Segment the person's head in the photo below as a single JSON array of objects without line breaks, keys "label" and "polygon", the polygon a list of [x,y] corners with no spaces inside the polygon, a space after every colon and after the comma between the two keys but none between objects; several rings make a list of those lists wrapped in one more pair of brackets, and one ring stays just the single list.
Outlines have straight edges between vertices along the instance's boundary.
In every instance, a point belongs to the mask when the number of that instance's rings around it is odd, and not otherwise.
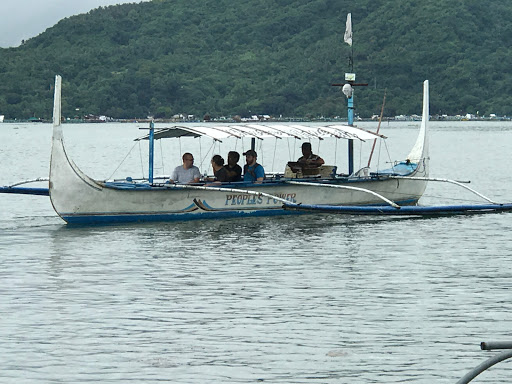
[{"label": "person's head", "polygon": [[252,165],[257,162],[256,161],[257,157],[257,153],[253,150],[249,150],[245,152],[244,151],[243,155],[246,156],[246,162],[248,165]]},{"label": "person's head", "polygon": [[190,153],[184,153],[182,157],[183,161],[183,167],[186,169],[188,169],[192,167],[194,162],[194,159],[192,154]]},{"label": "person's head", "polygon": [[234,151],[230,151],[228,154],[228,165],[232,166],[238,163],[240,156],[240,155],[238,152]]},{"label": "person's head", "polygon": [[308,156],[312,154],[312,147],[310,142],[304,142],[301,147],[303,156]]},{"label": "person's head", "polygon": [[212,167],[217,169],[223,167],[224,165],[224,159],[219,155],[214,155],[211,160]]}]

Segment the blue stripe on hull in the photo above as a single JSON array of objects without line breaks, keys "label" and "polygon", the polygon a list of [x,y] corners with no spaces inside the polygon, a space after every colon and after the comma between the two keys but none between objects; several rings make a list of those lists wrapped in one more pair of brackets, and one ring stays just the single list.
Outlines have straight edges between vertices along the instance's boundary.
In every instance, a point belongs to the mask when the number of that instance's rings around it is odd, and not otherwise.
[{"label": "blue stripe on hull", "polygon": [[[229,210],[205,211],[197,213],[186,212],[180,213],[143,213],[133,214],[129,213],[121,214],[60,214],[61,218],[69,224],[109,224],[122,223],[145,222],[161,222],[184,221],[249,217],[261,217],[291,215],[295,215],[311,213],[310,210],[271,209],[270,209],[252,210],[243,211]],[[415,204],[418,200],[408,200],[397,203],[404,205],[411,204]],[[361,208],[383,208],[379,206],[377,206],[358,207]]]},{"label": "blue stripe on hull", "polygon": [[91,215],[70,215],[62,214],[61,218],[69,224],[109,224],[122,223],[145,222],[161,222],[184,221],[211,219],[219,219],[245,217],[259,217],[272,216],[293,215],[304,214],[308,212],[291,211],[280,209],[270,209],[266,210],[259,210],[246,212],[238,211],[218,211],[194,213],[152,214],[121,214],[107,215],[103,214]]}]

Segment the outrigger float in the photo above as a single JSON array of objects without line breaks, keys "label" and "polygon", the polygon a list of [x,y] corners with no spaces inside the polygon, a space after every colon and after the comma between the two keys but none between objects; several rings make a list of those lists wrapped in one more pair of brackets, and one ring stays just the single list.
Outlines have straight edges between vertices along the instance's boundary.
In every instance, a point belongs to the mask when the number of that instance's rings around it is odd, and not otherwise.
[{"label": "outrigger float", "polygon": [[[349,156],[351,140],[372,140],[385,137],[376,133],[357,128],[351,124],[319,124],[304,125],[276,123],[230,124],[192,124],[156,130],[151,122],[149,134],[136,140],[149,140],[149,178],[140,180],[104,181],[96,180],[86,175],[69,159],[65,148],[61,123],[61,77],[56,75],[54,103],[52,147],[48,188],[29,188],[22,185],[35,181],[47,181],[43,178],[26,181],[0,188],[0,193],[12,193],[48,195],[57,214],[67,223],[75,224],[213,219],[232,217],[269,216],[303,213],[331,213],[354,215],[394,215],[423,216],[501,212],[512,210],[512,204],[500,204],[493,201],[457,181],[429,178],[428,130],[429,112],[429,81],[424,81],[422,120],[417,140],[407,158],[388,169],[369,173],[367,168],[347,174],[338,174],[334,166],[322,166],[303,175],[295,173],[288,167],[283,174],[273,174],[259,184],[241,182],[210,185],[204,183],[183,185],[169,183],[153,176],[154,141],[162,138],[207,137],[219,141],[228,138],[251,138],[253,149],[255,140],[293,138],[303,140],[333,138],[349,140]],[[429,181],[449,182],[462,186],[486,200],[488,204],[474,205],[422,206],[417,205]],[[349,158],[349,168],[353,168],[353,160]]]}]

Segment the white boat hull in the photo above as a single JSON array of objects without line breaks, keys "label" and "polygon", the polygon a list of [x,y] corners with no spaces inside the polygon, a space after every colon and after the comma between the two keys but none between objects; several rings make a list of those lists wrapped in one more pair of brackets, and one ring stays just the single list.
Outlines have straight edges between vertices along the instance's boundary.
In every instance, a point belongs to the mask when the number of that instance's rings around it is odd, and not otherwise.
[{"label": "white boat hull", "polygon": [[[51,158],[49,192],[53,207],[62,219],[69,223],[92,223],[183,220],[229,217],[282,215],[294,213],[283,209],[283,201],[305,204],[346,205],[383,205],[382,196],[400,205],[409,205],[417,203],[426,188],[427,180],[396,179],[385,176],[361,178],[342,178],[322,180],[322,186],[310,180],[308,184],[290,184],[282,179],[261,184],[236,184],[226,185],[226,190],[199,190],[167,184],[155,186],[125,182],[121,183],[107,183],[96,181],[87,176],[68,158],[65,149],[60,121],[60,84],[56,85],[56,98],[54,110],[54,127]],[[424,156],[409,176],[428,177],[428,157]],[[359,190],[343,189],[343,186],[360,188]],[[251,193],[239,192],[242,190],[251,190]],[[367,191],[382,195],[380,197]],[[231,191],[234,187],[239,191]]]},{"label": "white boat hull", "polygon": [[[282,208],[284,202],[265,195],[250,195],[242,192],[184,189],[171,185],[150,186],[146,184],[137,184],[123,183],[116,186],[92,180],[67,158],[61,137],[53,140],[52,163],[50,177],[50,198],[56,212],[68,223],[124,222],[129,221],[154,221],[185,220],[222,217],[282,215],[292,213]],[[339,205],[384,205],[383,201],[374,195],[356,190],[336,189],[320,186],[289,184],[281,180],[270,184],[227,185],[225,189],[242,188],[275,196],[293,203]],[[345,185],[369,190],[377,193],[401,205],[415,204],[422,195],[426,187],[426,181],[384,178],[384,179],[323,180],[331,185]],[[423,172],[416,171],[411,175],[420,176],[428,176]]]}]

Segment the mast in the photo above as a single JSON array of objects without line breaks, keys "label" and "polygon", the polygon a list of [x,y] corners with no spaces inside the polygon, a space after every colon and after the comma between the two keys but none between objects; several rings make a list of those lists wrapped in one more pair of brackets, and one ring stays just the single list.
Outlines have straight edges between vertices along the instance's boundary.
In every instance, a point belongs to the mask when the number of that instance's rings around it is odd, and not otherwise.
[{"label": "mast", "polygon": [[[353,86],[367,86],[367,83],[355,83],[356,77],[353,68],[353,55],[352,26],[351,13],[347,13],[346,28],[344,36],[344,41],[351,46],[351,49],[349,57],[349,66],[350,72],[345,74],[345,83],[332,84],[332,86],[341,86],[343,92],[347,98],[347,109],[348,125],[353,126],[354,118],[354,102],[353,95],[354,91]],[[351,175],[354,173],[354,146],[353,139],[348,139],[348,174]]]}]

